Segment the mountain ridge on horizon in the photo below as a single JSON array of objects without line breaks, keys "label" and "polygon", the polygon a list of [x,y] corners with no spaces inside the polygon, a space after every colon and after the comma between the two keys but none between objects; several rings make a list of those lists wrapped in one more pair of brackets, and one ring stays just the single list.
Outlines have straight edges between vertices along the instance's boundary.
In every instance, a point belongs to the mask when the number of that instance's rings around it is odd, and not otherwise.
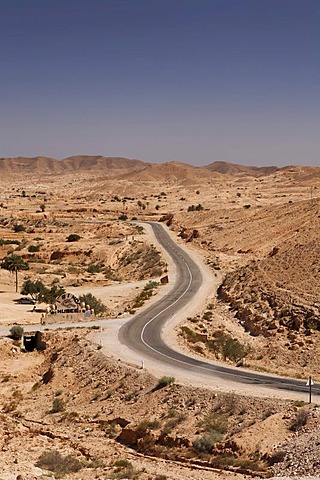
[{"label": "mountain ridge on horizon", "polygon": [[[42,174],[61,174],[79,170],[80,171],[115,171],[130,172],[134,171],[138,174],[139,170],[169,170],[170,168],[185,170],[202,170],[224,175],[241,176],[245,175],[256,176],[268,175],[283,170],[291,168],[297,169],[302,168],[318,168],[316,167],[289,166],[279,167],[270,165],[261,167],[244,165],[225,161],[215,161],[206,165],[194,165],[174,160],[167,162],[154,163],[131,158],[97,155],[75,155],[60,159],[39,155],[40,156],[28,157],[19,156],[15,157],[0,157],[0,172],[9,174],[22,173],[31,173],[36,169],[37,173]],[[165,171],[161,172],[165,175]]]}]

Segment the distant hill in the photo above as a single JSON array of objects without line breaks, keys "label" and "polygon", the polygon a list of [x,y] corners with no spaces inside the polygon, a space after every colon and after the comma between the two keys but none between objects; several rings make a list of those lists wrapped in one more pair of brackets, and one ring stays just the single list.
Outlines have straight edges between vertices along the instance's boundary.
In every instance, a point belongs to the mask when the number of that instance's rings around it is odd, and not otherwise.
[{"label": "distant hill", "polygon": [[0,158],[0,171],[2,175],[9,174],[29,174],[36,173],[41,175],[52,174],[61,174],[76,171],[113,171],[122,170],[131,171],[148,165],[146,162],[124,158],[112,157],[79,155],[70,157],[60,160],[43,156],[31,157]]},{"label": "distant hill", "polygon": [[313,184],[320,176],[320,168],[311,166],[287,166],[280,169],[282,174],[288,177],[292,180],[298,180],[302,182]]},{"label": "distant hill", "polygon": [[0,169],[1,175],[12,174],[20,174],[18,173],[26,174],[36,172],[38,172],[42,174],[59,173],[63,172],[63,167],[58,160],[52,158],[41,156],[28,158],[24,157],[6,158],[0,158]]},{"label": "distant hill", "polygon": [[2,176],[7,175],[26,175],[30,174],[45,175],[58,175],[76,172],[83,173],[88,172],[101,174],[101,179],[115,178],[139,181],[163,181],[163,179],[191,184],[195,184],[202,179],[215,178],[220,175],[216,172],[211,172],[207,169],[202,167],[197,167],[180,162],[170,162],[155,164],[138,160],[119,157],[90,156],[86,155],[78,155],[59,160],[43,156],[32,157],[0,158],[0,173]]},{"label": "distant hill", "polygon": [[297,176],[306,180],[320,175],[319,167],[288,166],[280,168],[275,166],[263,167],[248,166],[221,161],[216,161],[208,165],[201,167],[175,161],[160,163],[145,162],[137,159],[131,159],[120,157],[107,157],[99,155],[94,156],[86,155],[76,155],[60,160],[44,156],[28,157],[0,158],[0,172],[1,176],[12,175],[58,175],[76,172],[83,173],[97,173],[106,179],[113,178],[149,181],[155,181],[165,179],[193,184],[206,178],[212,180],[216,179],[221,175],[225,175],[241,177],[250,176],[256,177],[269,175],[275,173]]},{"label": "distant hill", "polygon": [[122,157],[115,157],[93,156],[80,155],[78,156],[74,156],[68,157],[60,161],[67,167],[68,170],[120,170],[142,168],[149,164],[140,160],[124,158]]},{"label": "distant hill", "polygon": [[121,178],[124,178],[130,175],[130,179],[145,181],[160,181],[164,179],[174,181],[181,183],[193,184],[197,183],[203,179],[207,179],[210,177],[214,178],[221,175],[210,172],[202,167],[197,167],[179,162],[174,161],[170,162],[146,165],[140,170],[138,170],[131,174],[126,174]]},{"label": "distant hill", "polygon": [[212,163],[203,167],[211,171],[212,172],[216,172],[221,174],[236,175],[242,175],[259,176],[268,175],[278,171],[278,167],[274,166],[263,167],[247,166],[221,161],[216,161]]}]

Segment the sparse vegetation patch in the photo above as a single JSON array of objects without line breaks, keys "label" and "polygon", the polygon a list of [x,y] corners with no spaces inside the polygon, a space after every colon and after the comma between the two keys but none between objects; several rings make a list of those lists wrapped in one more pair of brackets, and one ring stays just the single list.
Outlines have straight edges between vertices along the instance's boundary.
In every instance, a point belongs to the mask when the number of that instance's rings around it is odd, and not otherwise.
[{"label": "sparse vegetation patch", "polygon": [[82,462],[78,460],[78,458],[71,454],[65,455],[56,450],[50,450],[52,451],[43,452],[37,461],[36,466],[43,468],[52,472],[56,474],[57,478],[62,477],[68,474],[80,471],[83,467]]}]

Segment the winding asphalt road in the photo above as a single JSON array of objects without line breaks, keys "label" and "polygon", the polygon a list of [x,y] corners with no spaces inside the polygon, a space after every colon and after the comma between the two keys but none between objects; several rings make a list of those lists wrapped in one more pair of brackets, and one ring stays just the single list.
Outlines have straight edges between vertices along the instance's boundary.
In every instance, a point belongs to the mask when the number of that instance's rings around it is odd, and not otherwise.
[{"label": "winding asphalt road", "polygon": [[[170,236],[160,223],[149,222],[157,240],[170,255],[175,265],[175,281],[169,293],[122,325],[119,331],[118,340],[130,350],[138,353],[139,358],[149,359],[158,365],[164,367],[164,371],[169,372],[171,367],[184,373],[186,378],[197,377],[203,379],[208,377],[208,383],[214,378],[221,378],[233,385],[235,381],[245,388],[245,384],[253,386],[269,388],[271,395],[275,389],[290,392],[299,392],[307,395],[308,389],[306,382],[284,377],[260,374],[241,368],[234,368],[207,362],[197,358],[189,356],[172,348],[164,342],[161,334],[165,324],[169,321],[171,317],[183,308],[191,304],[206,280],[203,276],[198,265]],[[110,320],[101,320],[95,319],[87,322],[58,324],[50,324],[43,326],[37,324],[23,326],[26,332],[35,330],[80,327],[98,325],[107,328],[110,324]],[[315,384],[312,388],[313,396],[317,396],[320,402],[320,387]],[[0,336],[8,335],[10,326],[0,327]],[[306,378],[310,375],[306,371]],[[124,322],[120,318],[118,322]]]},{"label": "winding asphalt road", "polygon": [[[156,361],[167,366],[169,372],[171,367],[175,367],[210,377],[214,375],[233,382],[238,382],[294,392],[308,392],[306,382],[288,378],[255,373],[241,368],[234,368],[212,364],[176,351],[166,344],[162,338],[161,333],[166,322],[178,311],[194,299],[205,281],[199,268],[190,256],[182,248],[177,245],[163,227],[157,223],[149,222],[157,240],[166,250],[174,262],[176,269],[176,278],[174,286],[169,293],[121,327],[119,334],[120,342],[137,352],[144,358],[151,358]],[[320,388],[314,384],[311,391],[316,395],[320,395]]]}]

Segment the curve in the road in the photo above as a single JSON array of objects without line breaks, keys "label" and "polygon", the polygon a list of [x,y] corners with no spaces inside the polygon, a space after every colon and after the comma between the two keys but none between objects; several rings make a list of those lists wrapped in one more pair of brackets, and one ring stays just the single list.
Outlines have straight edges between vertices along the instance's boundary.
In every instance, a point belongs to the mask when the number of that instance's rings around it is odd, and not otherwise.
[{"label": "curve in the road", "polygon": [[[175,350],[165,343],[161,335],[165,323],[177,312],[191,302],[205,281],[202,276],[201,270],[193,259],[171,238],[161,224],[149,222],[157,240],[166,250],[171,257],[176,267],[176,278],[173,288],[164,297],[136,316],[122,327],[119,332],[119,339],[121,343],[138,352],[146,358],[151,358],[168,366],[172,366],[203,374],[207,374],[212,378],[213,374],[236,382],[298,392],[306,392],[306,384],[299,380],[269,375],[259,374],[246,370],[217,365],[187,355]],[[319,395],[320,387],[313,386],[313,393]]]}]

